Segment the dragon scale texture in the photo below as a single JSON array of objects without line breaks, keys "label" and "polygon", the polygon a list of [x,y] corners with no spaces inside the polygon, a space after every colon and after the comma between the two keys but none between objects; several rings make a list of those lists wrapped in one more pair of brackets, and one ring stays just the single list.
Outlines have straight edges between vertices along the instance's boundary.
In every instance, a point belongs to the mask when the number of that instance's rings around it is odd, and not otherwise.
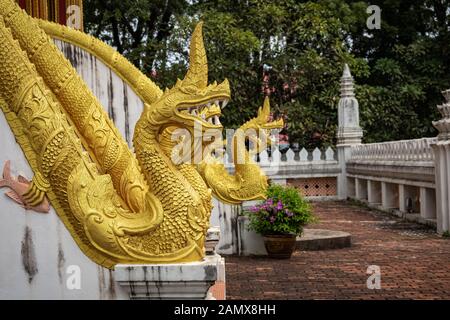
[{"label": "dragon scale texture", "polygon": [[[163,91],[113,49],[97,39],[66,27],[31,18],[11,0],[0,0],[0,106],[35,175],[30,186],[27,198],[30,206],[39,204],[46,196],[82,251],[95,262],[111,269],[118,263],[170,263],[202,260],[204,253],[204,243],[212,207],[211,200],[213,195],[226,202],[239,203],[245,200],[263,198],[267,182],[265,176],[244,150],[246,163],[236,165],[236,174],[230,175],[222,164],[204,161],[198,165],[190,163],[174,163],[171,158],[175,142],[171,140],[173,131],[182,127],[193,135],[195,126],[200,125],[203,133],[209,129],[222,129],[221,124],[211,120],[222,113],[218,105],[231,98],[228,81],[208,85],[206,52],[203,43],[201,22],[197,25],[192,36],[189,69],[184,79],[179,81],[171,88]],[[145,108],[136,125],[133,140],[134,154],[130,149],[96,98],[53,42],[51,37],[66,41],[85,49],[100,59],[130,85],[144,103]],[[242,128],[267,129],[283,126],[282,121],[269,122],[270,109],[267,101],[256,117],[245,124]],[[209,144],[193,139],[194,150],[202,150]]]}]

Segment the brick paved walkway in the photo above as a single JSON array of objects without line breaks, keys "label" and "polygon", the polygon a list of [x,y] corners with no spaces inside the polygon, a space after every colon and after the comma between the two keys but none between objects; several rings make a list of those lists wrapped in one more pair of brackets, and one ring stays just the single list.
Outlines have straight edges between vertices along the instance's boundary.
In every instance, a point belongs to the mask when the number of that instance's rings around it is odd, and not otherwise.
[{"label": "brick paved walkway", "polygon": [[[226,257],[227,299],[450,299],[450,239],[441,238],[431,230],[416,224],[406,222],[386,214],[366,209],[344,202],[323,202],[314,204],[316,214],[320,218],[320,222],[308,227],[339,230],[352,233],[352,248],[322,251],[297,251],[290,260],[275,260],[259,257]],[[367,289],[366,281],[368,277],[366,270],[369,265],[378,265],[381,269],[381,290],[373,290]]]}]

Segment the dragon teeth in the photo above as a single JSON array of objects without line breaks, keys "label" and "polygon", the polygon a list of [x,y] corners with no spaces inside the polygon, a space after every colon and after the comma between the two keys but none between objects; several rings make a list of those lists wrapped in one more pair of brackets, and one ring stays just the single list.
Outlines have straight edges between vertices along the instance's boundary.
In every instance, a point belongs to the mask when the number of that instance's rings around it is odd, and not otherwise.
[{"label": "dragon teeth", "polygon": [[222,101],[222,105],[221,108],[223,108],[227,105],[229,101],[226,99]]}]

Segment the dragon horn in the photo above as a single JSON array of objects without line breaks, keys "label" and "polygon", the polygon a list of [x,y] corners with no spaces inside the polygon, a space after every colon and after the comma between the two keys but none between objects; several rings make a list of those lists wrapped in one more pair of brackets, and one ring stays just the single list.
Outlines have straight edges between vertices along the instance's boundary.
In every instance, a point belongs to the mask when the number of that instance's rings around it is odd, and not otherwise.
[{"label": "dragon horn", "polygon": [[200,88],[204,88],[207,86],[208,76],[208,70],[206,52],[203,41],[202,28],[203,22],[199,22],[195,28],[192,37],[190,47],[190,60],[189,69],[183,81],[184,86],[192,85]]},{"label": "dragon horn", "polygon": [[268,114],[266,115],[270,114],[270,101],[268,96],[266,96],[264,100],[263,107],[263,113]]},{"label": "dragon horn", "polygon": [[260,107],[258,111],[258,118],[260,118],[262,120],[267,120],[267,119],[270,115],[270,104],[269,97],[266,96],[264,100],[263,106],[262,108]]}]

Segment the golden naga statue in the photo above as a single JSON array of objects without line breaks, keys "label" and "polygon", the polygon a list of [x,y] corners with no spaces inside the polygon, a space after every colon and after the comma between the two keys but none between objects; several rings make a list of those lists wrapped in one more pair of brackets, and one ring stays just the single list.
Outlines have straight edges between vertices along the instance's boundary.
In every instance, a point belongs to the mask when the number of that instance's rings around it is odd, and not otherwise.
[{"label": "golden naga statue", "polygon": [[[199,164],[173,162],[171,157],[176,141],[172,141],[172,134],[177,128],[187,129],[195,138],[194,131],[197,126],[204,132],[210,129],[222,129],[219,119],[221,108],[231,97],[228,81],[207,85],[207,59],[202,37],[202,23],[198,24],[193,33],[190,48],[190,66],[185,78],[163,92],[116,51],[97,39],[69,28],[30,17],[11,0],[0,0],[0,106],[35,175],[30,183],[22,178],[14,182],[9,173],[9,163],[0,187],[7,186],[14,190],[12,197],[26,208],[48,208],[47,198],[83,252],[95,262],[107,268],[113,268],[116,263],[168,263],[198,261],[204,257],[204,242],[212,207],[212,193],[224,202],[239,203],[245,200],[263,198],[268,180],[244,147],[242,156],[245,161],[240,164],[235,158],[235,175],[230,175],[222,163],[206,158]],[[144,102],[144,110],[136,125],[133,140],[135,154],[131,151],[97,99],[53,42],[51,37],[61,39],[85,49],[105,63],[130,85]],[[283,126],[282,120],[269,122],[270,108],[267,99],[257,117],[244,124],[241,129],[256,129],[268,134],[269,129]],[[192,139],[193,153],[208,147],[208,142]],[[232,141],[233,148],[244,141],[237,132]]]}]

